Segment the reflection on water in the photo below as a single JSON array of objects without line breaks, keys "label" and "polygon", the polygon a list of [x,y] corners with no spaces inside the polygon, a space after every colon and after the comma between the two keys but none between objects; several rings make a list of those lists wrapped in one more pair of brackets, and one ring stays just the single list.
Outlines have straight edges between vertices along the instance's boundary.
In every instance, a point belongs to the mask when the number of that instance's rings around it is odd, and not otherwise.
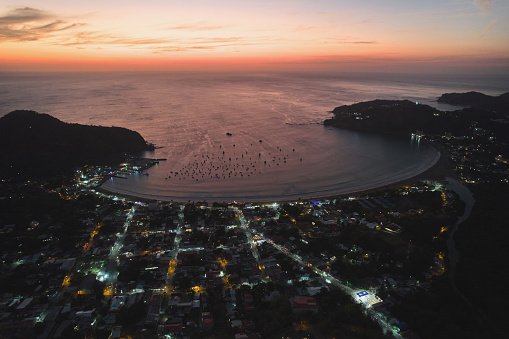
[{"label": "reflection on water", "polygon": [[31,109],[50,114],[64,121],[76,123],[126,127],[138,131],[149,141],[163,147],[146,156],[169,159],[148,171],[149,175],[133,176],[128,180],[109,180],[105,188],[122,192],[157,198],[187,200],[271,200],[304,198],[351,192],[378,186],[411,176],[426,169],[436,160],[437,152],[430,146],[411,142],[409,138],[364,134],[323,127],[320,123],[331,115],[330,110],[339,105],[380,98],[389,99],[405,99],[436,105],[435,99],[444,92],[478,90],[499,95],[506,84],[479,80],[405,76],[390,78],[386,76],[352,76],[276,74],[105,73],[89,74],[48,74],[4,74],[0,86],[0,116],[16,109]]},{"label": "reflection on water", "polygon": [[382,135],[376,135],[326,128],[320,125],[305,125],[276,128],[263,132],[238,131],[225,139],[218,135],[208,136],[203,143],[187,148],[185,154],[171,148],[160,150],[153,156],[166,155],[169,160],[149,170],[149,175],[133,175],[127,180],[113,179],[102,186],[108,190],[163,200],[256,201],[291,200],[347,193],[380,186],[410,177],[425,170],[437,160],[438,154],[434,148],[404,138]]}]

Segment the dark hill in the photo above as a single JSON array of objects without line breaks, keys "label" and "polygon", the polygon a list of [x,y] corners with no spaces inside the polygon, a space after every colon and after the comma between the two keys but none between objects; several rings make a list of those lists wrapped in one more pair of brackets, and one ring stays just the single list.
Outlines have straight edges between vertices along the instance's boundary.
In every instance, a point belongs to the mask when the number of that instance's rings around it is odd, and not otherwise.
[{"label": "dark hill", "polygon": [[139,133],[125,128],[82,125],[65,123],[47,114],[41,114],[34,111],[20,111],[11,112],[0,119],[0,154],[2,161],[0,165],[0,174],[5,175],[21,174],[40,175],[50,175],[60,173],[67,173],[77,167],[87,164],[110,164],[119,161],[124,153],[134,153],[153,148],[144,139]]},{"label": "dark hill", "polygon": [[437,101],[443,103],[454,105],[465,106],[470,106],[476,108],[501,112],[509,109],[509,92],[503,94],[499,96],[492,96],[477,92],[473,91],[465,93],[446,93],[440,96]]},{"label": "dark hill", "polygon": [[417,104],[407,100],[376,100],[349,105],[339,106],[332,111],[336,115],[331,119],[326,120],[323,124],[343,128],[364,131],[389,133],[404,134],[408,134],[420,130],[426,133],[436,133],[451,132],[450,127],[457,129],[463,129],[469,127],[469,122],[465,119],[459,119],[457,115],[439,111],[427,105]]},{"label": "dark hill", "polygon": [[509,95],[505,94],[498,97],[492,97],[475,92],[460,94],[445,94],[440,98],[444,98],[442,102],[454,103],[465,105],[468,100],[454,98],[470,98],[472,102],[491,102],[492,106],[486,105],[482,108],[475,106],[454,111],[440,111],[427,105],[419,104],[406,100],[376,100],[337,107],[333,111],[334,117],[324,121],[324,125],[361,131],[403,134],[413,133],[419,130],[427,134],[436,134],[451,133],[458,136],[462,135],[474,125],[492,131],[501,140],[507,139],[507,129],[506,118]]}]

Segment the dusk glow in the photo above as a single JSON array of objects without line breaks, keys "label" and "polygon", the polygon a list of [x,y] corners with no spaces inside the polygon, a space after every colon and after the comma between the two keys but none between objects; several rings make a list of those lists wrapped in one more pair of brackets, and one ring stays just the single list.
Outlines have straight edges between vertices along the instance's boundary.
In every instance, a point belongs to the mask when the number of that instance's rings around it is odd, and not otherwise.
[{"label": "dusk glow", "polygon": [[440,71],[445,67],[452,71],[470,70],[493,71],[508,70],[509,59],[509,2],[489,0],[461,0],[414,2],[393,0],[356,2],[319,0],[315,1],[207,1],[86,1],[73,2],[57,0],[41,1],[5,1],[0,8],[0,71],[162,70],[325,70],[332,69],[340,71],[388,71],[397,70],[423,72]]},{"label": "dusk glow", "polygon": [[501,267],[507,266],[509,167],[509,0],[187,0],[2,0],[0,10],[0,338],[359,338],[502,338],[507,333],[505,303],[509,294]]}]

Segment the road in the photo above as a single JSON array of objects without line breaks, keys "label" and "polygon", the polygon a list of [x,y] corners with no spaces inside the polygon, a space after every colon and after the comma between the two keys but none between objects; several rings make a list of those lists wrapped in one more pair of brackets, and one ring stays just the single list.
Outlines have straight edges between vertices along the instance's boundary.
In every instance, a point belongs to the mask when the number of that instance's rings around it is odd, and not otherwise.
[{"label": "road", "polygon": [[353,300],[362,306],[364,314],[367,315],[377,322],[382,329],[384,333],[389,333],[399,339],[403,337],[395,330],[392,327],[388,322],[383,319],[372,309],[370,304],[361,301],[356,294],[363,290],[357,289],[354,290],[329,274],[315,267],[311,264],[306,262],[299,256],[292,253],[282,246],[275,243],[270,239],[265,240],[277,249],[277,250],[291,258],[302,266],[312,269],[317,274],[327,282],[340,289],[347,294],[351,296]]},{"label": "road", "polygon": [[104,294],[110,296],[114,295],[115,291],[115,286],[117,281],[118,273],[118,258],[120,251],[123,247],[125,237],[129,228],[132,223],[133,218],[136,211],[136,205],[134,205],[127,214],[126,218],[122,232],[118,234],[116,240],[109,253],[107,262],[104,268],[104,272],[103,279],[107,284],[105,289]]},{"label": "road", "polygon": [[181,204],[179,215],[178,213],[179,219],[176,234],[169,263],[167,276],[165,286],[165,292],[169,295],[173,290],[173,282],[175,271],[177,264],[177,259],[179,251],[181,238],[182,229],[184,224],[184,210],[185,206]]},{"label": "road", "polygon": [[261,272],[262,281],[266,282],[271,279],[265,274],[265,268],[258,252],[256,243],[253,240],[251,230],[248,223],[245,218],[244,213],[235,206],[234,209],[239,219],[241,228],[244,230],[247,240],[250,245],[251,252],[256,261]]},{"label": "road", "polygon": [[123,246],[123,242],[125,238],[128,229],[131,224],[136,210],[136,206],[133,206],[130,210],[126,217],[126,221],[124,223],[124,227],[122,233],[118,234],[114,245],[110,251],[109,258],[110,261],[116,261],[119,253],[121,249]]}]

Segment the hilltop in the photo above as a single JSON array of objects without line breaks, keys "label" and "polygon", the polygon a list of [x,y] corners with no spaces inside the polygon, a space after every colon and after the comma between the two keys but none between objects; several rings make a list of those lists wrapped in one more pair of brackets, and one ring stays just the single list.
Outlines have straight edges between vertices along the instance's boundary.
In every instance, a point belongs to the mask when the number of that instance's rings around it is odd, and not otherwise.
[{"label": "hilltop", "polygon": [[120,160],[124,153],[134,153],[146,150],[153,149],[139,133],[125,128],[96,126],[65,123],[56,118],[49,115],[27,110],[16,110],[0,118],[0,156],[2,160],[0,171],[0,175],[48,175],[60,173],[65,174],[77,167],[87,164],[110,164]]},{"label": "hilltop", "polygon": [[441,134],[448,133],[459,136],[463,134],[474,125],[478,128],[488,129],[494,132],[496,136],[503,139],[507,138],[508,120],[505,115],[509,107],[509,93],[494,97],[475,92],[467,93],[450,93],[442,95],[438,100],[440,102],[464,106],[471,106],[452,111],[441,111],[428,105],[421,104],[405,100],[375,100],[337,107],[332,112],[335,116],[324,121],[324,125],[361,131],[403,134],[413,133],[419,130],[426,134]]},{"label": "hilltop", "polygon": [[479,92],[472,91],[465,93],[446,93],[440,96],[437,101],[441,103],[446,103],[452,105],[465,106],[469,106],[487,110],[491,110],[501,112],[509,106],[509,92],[502,94],[499,96],[492,96],[484,94]]}]

